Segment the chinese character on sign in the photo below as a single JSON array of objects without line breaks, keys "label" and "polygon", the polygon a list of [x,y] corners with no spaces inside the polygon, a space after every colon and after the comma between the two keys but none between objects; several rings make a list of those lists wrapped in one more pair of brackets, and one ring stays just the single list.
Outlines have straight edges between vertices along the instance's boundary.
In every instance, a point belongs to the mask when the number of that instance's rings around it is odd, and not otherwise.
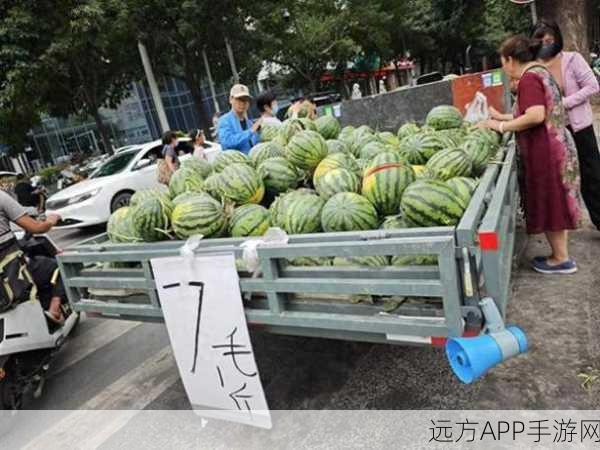
[{"label": "chinese character on sign", "polygon": [[429,441],[430,442],[434,441],[435,442],[449,443],[453,442],[452,437],[452,425],[450,420],[438,420],[436,425],[435,421],[431,420],[433,427],[428,428],[432,431],[432,436]]},{"label": "chinese character on sign", "polygon": [[572,443],[573,441],[573,437],[577,434],[576,429],[576,422],[570,419],[566,420],[562,419],[560,421],[556,420],[554,426],[555,434],[553,442],[558,443],[563,443],[567,442]]},{"label": "chinese character on sign", "polygon": [[580,434],[581,438],[581,442],[588,441],[598,443],[600,443],[600,420],[582,420],[580,424],[581,431]]},{"label": "chinese character on sign", "polygon": [[546,436],[550,436],[551,434],[549,431],[551,427],[541,424],[550,421],[545,419],[543,420],[533,420],[529,422],[530,426],[529,427],[530,430],[527,434],[535,437],[535,443],[541,442],[541,438]]},{"label": "chinese character on sign", "polygon": [[457,422],[457,425],[461,426],[460,436],[456,440],[456,442],[460,442],[465,434],[471,437],[465,439],[466,442],[475,442],[475,433],[476,431],[475,426],[478,425],[478,422],[470,422],[467,418],[464,422]]}]

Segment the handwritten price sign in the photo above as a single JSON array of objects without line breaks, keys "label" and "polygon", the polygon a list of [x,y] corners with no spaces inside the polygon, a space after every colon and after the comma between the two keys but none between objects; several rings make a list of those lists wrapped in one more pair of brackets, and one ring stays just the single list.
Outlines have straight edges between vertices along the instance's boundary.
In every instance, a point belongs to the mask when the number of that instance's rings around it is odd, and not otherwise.
[{"label": "handwritten price sign", "polygon": [[228,255],[161,258],[151,261],[163,313],[174,354],[187,395],[194,409],[202,411],[201,416],[228,420],[271,429],[271,419],[253,353],[242,302],[234,256]]}]

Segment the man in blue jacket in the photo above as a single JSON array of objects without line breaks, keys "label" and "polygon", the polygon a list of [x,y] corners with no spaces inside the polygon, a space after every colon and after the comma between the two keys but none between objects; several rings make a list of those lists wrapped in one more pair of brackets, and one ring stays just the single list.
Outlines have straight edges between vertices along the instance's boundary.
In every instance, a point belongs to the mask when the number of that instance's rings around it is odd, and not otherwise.
[{"label": "man in blue jacket", "polygon": [[260,131],[262,123],[262,118],[257,119],[255,122],[251,121],[247,114],[250,105],[251,97],[246,85],[236,84],[231,88],[230,97],[231,110],[220,118],[218,122],[218,132],[219,140],[223,150],[232,149],[236,149],[243,153],[248,154],[251,148],[260,141]]}]

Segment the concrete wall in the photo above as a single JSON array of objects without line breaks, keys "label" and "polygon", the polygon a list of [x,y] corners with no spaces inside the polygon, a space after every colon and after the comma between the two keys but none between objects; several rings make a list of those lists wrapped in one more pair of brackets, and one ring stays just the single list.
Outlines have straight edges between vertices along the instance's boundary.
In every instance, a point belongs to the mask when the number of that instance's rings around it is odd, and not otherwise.
[{"label": "concrete wall", "polygon": [[358,126],[366,124],[373,128],[382,131],[396,131],[403,124],[410,121],[422,123],[429,111],[435,106],[442,104],[453,104],[453,95],[450,81],[441,81],[433,83],[362,98],[343,102],[341,106],[341,121],[343,126],[349,125]]}]

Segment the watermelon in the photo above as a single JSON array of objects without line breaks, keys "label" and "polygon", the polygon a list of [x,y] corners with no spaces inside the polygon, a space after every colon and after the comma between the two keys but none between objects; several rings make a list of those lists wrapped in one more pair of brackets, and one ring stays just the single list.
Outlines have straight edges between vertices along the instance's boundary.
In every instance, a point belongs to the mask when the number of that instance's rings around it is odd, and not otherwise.
[{"label": "watermelon", "polygon": [[173,207],[174,207],[181,203],[197,197],[200,196],[209,196],[210,198],[210,195],[206,193],[188,192],[186,192],[179,195],[172,200]]},{"label": "watermelon", "polygon": [[386,147],[378,141],[376,136],[372,134],[366,133],[361,134],[363,135],[357,135],[349,144],[350,152],[356,157],[364,158],[361,153],[363,148],[369,144],[373,142],[377,143],[380,147]]},{"label": "watermelon", "polygon": [[491,148],[490,144],[480,139],[467,139],[462,146],[461,149],[467,156],[470,160],[472,164],[473,173],[479,175],[485,170],[490,159]]},{"label": "watermelon", "polygon": [[399,139],[400,140],[401,140],[408,136],[419,133],[420,130],[418,125],[409,122],[402,125],[398,130],[397,135]]},{"label": "watermelon", "polygon": [[130,207],[121,207],[111,214],[107,226],[107,235],[111,243],[132,243],[141,241],[141,239],[133,226],[132,215],[133,207],[129,206]]},{"label": "watermelon", "polygon": [[472,178],[464,177],[455,177],[446,181],[446,183],[453,191],[463,202],[465,209],[466,209],[477,186],[477,180]]},{"label": "watermelon", "polygon": [[329,155],[337,153],[343,153],[350,154],[350,148],[348,144],[341,140],[335,139],[331,139],[326,141],[326,142],[328,149],[328,153]]},{"label": "watermelon", "polygon": [[254,169],[246,164],[233,164],[222,171],[220,179],[220,190],[224,197],[239,205],[249,203],[260,203],[265,193],[265,187],[262,179]]},{"label": "watermelon", "polygon": [[281,157],[285,156],[285,151],[284,147],[280,146],[277,142],[272,141],[270,142],[262,142],[255,145],[250,151],[249,156],[255,167],[257,167],[264,161],[269,158],[276,157]]},{"label": "watermelon", "polygon": [[471,130],[468,130],[467,139],[480,139],[484,141],[489,143],[494,146],[499,146],[501,141],[501,135],[495,131],[487,128],[475,128]]},{"label": "watermelon", "polygon": [[399,148],[400,144],[400,139],[394,134],[390,132],[382,132],[378,134],[378,138],[380,142],[387,146],[395,148]]},{"label": "watermelon", "polygon": [[288,259],[288,262],[291,266],[306,267],[331,266],[333,258],[327,257],[297,257],[299,258]]},{"label": "watermelon", "polygon": [[304,130],[309,130],[318,132],[317,126],[313,120],[308,118],[300,118],[298,119],[302,125]]},{"label": "watermelon", "polygon": [[269,192],[276,193],[286,192],[291,189],[295,189],[300,182],[302,176],[293,164],[283,157],[274,157],[266,160],[259,165],[257,169],[258,174],[263,180],[265,187]]},{"label": "watermelon", "polygon": [[169,195],[168,191],[164,189],[160,188],[152,188],[150,189],[144,189],[137,191],[131,196],[129,204],[130,207],[136,206],[144,200],[148,198],[164,197],[168,197]]},{"label": "watermelon", "polygon": [[397,229],[409,228],[412,226],[401,214],[394,215],[385,217],[383,222],[381,228],[386,230]]},{"label": "watermelon", "polygon": [[313,179],[313,184],[316,184],[318,179],[323,175],[331,170],[338,168],[343,168],[359,176],[362,172],[356,160],[352,155],[343,153],[336,153],[328,156],[320,162],[314,172]]},{"label": "watermelon", "polygon": [[427,173],[426,166],[424,165],[411,165],[415,173],[417,179],[422,178],[428,178],[429,174]]},{"label": "watermelon", "polygon": [[215,172],[220,172],[230,165],[238,163],[242,163],[251,164],[249,157],[243,153],[237,150],[226,150],[219,153],[216,157],[213,163],[213,168]]},{"label": "watermelon", "polygon": [[270,215],[268,210],[262,206],[253,204],[246,204],[235,209],[231,218],[229,225],[229,232],[232,237],[263,236],[270,227]]},{"label": "watermelon", "polygon": [[434,107],[428,114],[426,118],[426,124],[436,130],[440,130],[463,127],[463,117],[460,111],[456,107],[449,105],[439,105],[441,106]]},{"label": "watermelon", "polygon": [[405,137],[401,142],[400,149],[400,153],[405,156],[408,162],[413,165],[423,165],[427,162],[427,158],[422,150],[422,146],[423,134],[415,134]]},{"label": "watermelon", "polygon": [[305,195],[316,195],[316,192],[310,189],[301,188],[278,196],[272,203],[269,208],[269,211],[271,215],[271,224],[274,226],[283,227],[285,219],[285,213],[289,204],[298,196]]},{"label": "watermelon", "polygon": [[452,128],[454,129],[441,130],[435,133],[447,144],[446,148],[455,148],[460,147],[467,137],[463,128]]},{"label": "watermelon", "polygon": [[322,135],[324,139],[328,140],[337,138],[341,130],[341,126],[338,120],[332,115],[328,114],[320,117],[315,120],[315,124],[318,132]]},{"label": "watermelon", "polygon": [[452,189],[443,182],[438,180],[418,180],[407,187],[402,197],[401,204],[401,211],[404,217],[416,226],[426,227],[435,226],[454,226],[458,224],[464,212],[464,208],[463,201],[454,193]]},{"label": "watermelon", "polygon": [[286,146],[293,136],[297,133],[304,130],[304,124],[298,119],[286,119],[279,128],[278,132],[278,136],[283,144]]},{"label": "watermelon", "polygon": [[164,197],[159,198],[146,198],[131,210],[133,224],[134,228],[141,239],[146,242],[150,242],[162,240],[169,236],[167,234],[170,224],[170,218],[173,207],[172,202]]},{"label": "watermelon", "polygon": [[392,266],[409,266],[414,265],[421,266],[426,265],[424,266],[438,265],[438,260],[436,255],[422,255],[400,256],[399,255],[392,257],[391,262]]},{"label": "watermelon", "polygon": [[389,259],[387,256],[379,255],[374,256],[358,257],[351,257],[347,258],[339,257],[334,258],[333,263],[334,266],[345,266],[354,267],[358,266],[377,267],[384,267],[389,265]]},{"label": "watermelon", "polygon": [[279,131],[281,125],[269,124],[263,124],[261,127],[260,134],[261,138],[261,142],[268,142],[273,141],[277,138]]},{"label": "watermelon", "polygon": [[337,139],[338,139],[348,144],[350,144],[354,139],[355,128],[354,127],[349,125],[350,126],[343,127],[340,132]]},{"label": "watermelon", "polygon": [[426,163],[426,170],[430,173],[433,178],[443,181],[445,181],[451,178],[461,176],[470,176],[472,169],[472,165],[470,157],[466,153],[459,149],[448,149],[437,153]]},{"label": "watermelon", "polygon": [[287,157],[293,164],[302,169],[313,171],[321,161],[327,156],[328,152],[327,144],[320,134],[314,131],[307,130],[296,133],[287,145]]},{"label": "watermelon", "polygon": [[323,228],[326,232],[334,232],[368,230],[375,229],[379,226],[379,221],[376,209],[366,198],[356,193],[344,192],[335,195],[329,199],[323,208],[321,216],[321,220]]},{"label": "watermelon", "polygon": [[360,178],[354,173],[342,168],[335,168],[321,175],[315,182],[315,187],[319,195],[326,200],[338,193],[343,192],[358,192],[360,189]]},{"label": "watermelon", "polygon": [[403,192],[415,179],[415,174],[411,166],[406,163],[401,156],[396,153],[388,152],[376,156],[363,174],[362,195],[370,201],[381,215],[392,215],[398,212]]},{"label": "watermelon", "polygon": [[374,140],[364,145],[360,150],[360,158],[363,159],[370,160],[380,153],[384,153],[389,150],[384,144],[376,140]]},{"label": "watermelon", "polygon": [[204,188],[204,183],[202,178],[198,171],[188,168],[180,168],[172,174],[169,184],[169,194],[172,199],[185,192],[202,192]]},{"label": "watermelon", "polygon": [[356,129],[354,133],[354,139],[360,140],[361,138],[365,136],[370,135],[374,137],[374,132],[372,128],[366,125],[362,125],[357,128]]},{"label": "watermelon", "polygon": [[436,132],[424,132],[420,138],[421,151],[428,161],[433,155],[442,150],[451,148],[455,148],[454,142],[449,139],[445,136]]},{"label": "watermelon", "polygon": [[216,199],[220,199],[222,197],[221,186],[221,173],[214,173],[206,178],[204,182],[204,190],[210,194],[210,195]]},{"label": "watermelon", "polygon": [[315,233],[321,231],[321,215],[325,202],[321,197],[313,194],[302,194],[290,197],[283,210],[276,213],[280,215],[279,220],[282,220],[281,228],[289,234],[298,234]]},{"label": "watermelon", "polygon": [[209,176],[212,172],[212,166],[207,160],[199,158],[193,156],[181,162],[181,169],[190,169],[196,171],[203,179]]},{"label": "watermelon", "polygon": [[199,195],[186,201],[179,203],[174,209],[171,216],[172,227],[176,235],[181,239],[186,239],[195,235],[202,235],[206,238],[218,236],[222,234],[227,228],[227,219],[226,214],[221,203],[206,195]]}]

